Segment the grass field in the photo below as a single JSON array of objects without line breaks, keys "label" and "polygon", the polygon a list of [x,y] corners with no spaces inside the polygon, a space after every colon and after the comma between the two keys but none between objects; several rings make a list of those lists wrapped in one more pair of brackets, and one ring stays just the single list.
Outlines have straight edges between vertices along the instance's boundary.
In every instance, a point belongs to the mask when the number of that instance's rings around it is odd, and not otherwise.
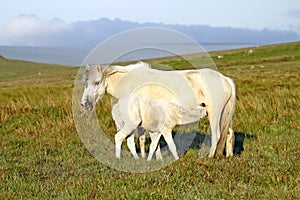
[{"label": "grass field", "polygon": [[[300,62],[300,42],[251,48],[253,52],[249,54],[249,49],[244,49],[211,53],[211,56],[221,72],[233,78],[237,87],[237,99],[236,110],[233,120],[233,126],[239,143],[245,150],[232,158],[199,159],[199,148],[191,148],[179,160],[160,170],[141,174],[132,174],[118,171],[101,164],[87,151],[79,138],[74,125],[72,114],[72,92],[73,84],[78,68],[9,60],[0,57],[0,135],[1,139],[0,152],[0,199],[89,199],[93,198],[104,199],[300,199]],[[115,130],[109,111],[104,105],[108,105],[110,99],[105,97],[98,108],[104,119],[106,132],[114,134]],[[164,64],[180,69],[189,67],[183,59],[175,58],[154,59],[147,61],[153,64]]]}]

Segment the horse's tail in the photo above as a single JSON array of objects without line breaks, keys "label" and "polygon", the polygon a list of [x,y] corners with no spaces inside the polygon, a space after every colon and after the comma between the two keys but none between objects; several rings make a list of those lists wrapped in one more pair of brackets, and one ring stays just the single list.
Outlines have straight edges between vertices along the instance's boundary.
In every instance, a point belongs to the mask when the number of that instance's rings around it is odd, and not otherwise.
[{"label": "horse's tail", "polygon": [[231,129],[232,121],[232,117],[234,113],[236,100],[236,92],[235,85],[232,79],[225,77],[225,78],[231,89],[231,93],[229,98],[223,109],[221,116],[220,123],[220,128],[221,133],[219,142],[217,146],[216,155],[217,156],[222,156],[224,152],[225,146],[226,141],[229,129],[230,127]]}]

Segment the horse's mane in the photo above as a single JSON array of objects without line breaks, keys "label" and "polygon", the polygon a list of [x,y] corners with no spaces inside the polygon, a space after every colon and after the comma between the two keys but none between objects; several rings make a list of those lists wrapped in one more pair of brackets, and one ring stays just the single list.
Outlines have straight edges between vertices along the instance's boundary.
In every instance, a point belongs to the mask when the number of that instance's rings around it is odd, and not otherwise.
[{"label": "horse's mane", "polygon": [[[145,62],[140,61],[138,62],[137,63],[124,66],[114,65],[91,65],[94,67],[100,66],[103,71],[106,71],[108,69],[120,69],[128,71],[130,71],[134,69],[151,69],[151,65]],[[90,68],[84,70],[84,74],[87,74],[90,70]]]},{"label": "horse's mane", "polygon": [[151,67],[151,65],[147,63],[140,61],[140,62],[133,64],[129,64],[131,65],[124,66],[128,71],[132,71],[131,70],[140,68],[143,69],[150,69]]},{"label": "horse's mane", "polygon": [[116,72],[127,73],[133,70],[146,70],[151,69],[151,68],[150,64],[143,62],[139,62],[137,63],[124,66],[115,65],[107,66],[102,66],[102,70],[103,70],[101,81],[106,79],[109,74]]}]

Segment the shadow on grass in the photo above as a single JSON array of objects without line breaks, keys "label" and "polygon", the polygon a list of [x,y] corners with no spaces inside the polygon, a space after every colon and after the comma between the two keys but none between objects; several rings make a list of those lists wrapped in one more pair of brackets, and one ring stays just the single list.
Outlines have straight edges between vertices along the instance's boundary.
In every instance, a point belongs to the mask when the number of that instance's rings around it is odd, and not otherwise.
[{"label": "shadow on grass", "polygon": [[[249,134],[242,132],[234,132],[235,138],[234,151],[234,155],[240,155],[244,150],[244,140],[247,139],[254,139],[257,137],[254,135]],[[190,144],[190,148],[199,149],[203,143],[205,136],[207,136],[206,134],[200,133],[198,132],[191,145]]]},{"label": "shadow on grass", "polygon": [[[173,131],[172,133],[174,141],[176,145],[178,154],[181,155],[185,154],[188,150],[189,149],[201,149],[201,147],[204,143],[206,146],[210,146],[211,138],[210,140],[210,135],[204,134],[199,132],[193,131],[189,133],[186,132],[182,133],[175,132]],[[240,155],[244,150],[244,143],[245,139],[254,139],[257,137],[254,135],[249,134],[242,132],[234,132],[235,136],[234,153],[234,155]],[[168,148],[167,144],[163,138],[162,136],[159,143],[163,155],[171,155],[168,149]],[[151,139],[148,137],[146,141],[148,145],[151,143]],[[140,149],[138,144],[137,146],[137,150],[139,154],[140,153]],[[146,146],[146,152],[150,151],[149,150]]]}]

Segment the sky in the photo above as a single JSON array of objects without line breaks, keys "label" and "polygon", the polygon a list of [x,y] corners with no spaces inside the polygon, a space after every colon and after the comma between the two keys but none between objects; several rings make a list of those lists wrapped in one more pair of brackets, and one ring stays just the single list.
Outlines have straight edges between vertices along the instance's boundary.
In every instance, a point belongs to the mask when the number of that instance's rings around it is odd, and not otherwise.
[{"label": "sky", "polygon": [[201,0],[153,0],[149,1],[141,0],[70,0],[53,0],[49,1],[31,0],[22,1],[18,0],[9,0],[1,4],[0,11],[0,26],[9,24],[14,18],[21,14],[31,14],[36,15],[42,19],[48,21],[54,18],[58,18],[67,23],[78,21],[91,20],[103,17],[107,17],[111,19],[118,18],[138,22],[156,22],[176,24],[201,24],[215,26],[226,26],[257,29],[268,28],[283,29],[300,28],[300,0],[209,0],[205,1]]},{"label": "sky", "polygon": [[[201,0],[153,0],[149,1],[141,0],[60,0],[43,1],[37,0],[10,0],[1,3],[0,12],[0,44],[19,36],[29,34],[37,30],[47,32],[54,32],[66,28],[67,25],[78,21],[85,21],[94,20],[105,17],[111,19],[117,18],[137,22],[151,22],[171,24],[184,24],[207,25],[215,27],[224,27],[243,28],[257,30],[261,30],[265,28],[272,30],[287,30],[294,31],[300,34],[300,0],[209,0],[205,1]],[[38,18],[33,20],[30,15],[34,16]]]}]

